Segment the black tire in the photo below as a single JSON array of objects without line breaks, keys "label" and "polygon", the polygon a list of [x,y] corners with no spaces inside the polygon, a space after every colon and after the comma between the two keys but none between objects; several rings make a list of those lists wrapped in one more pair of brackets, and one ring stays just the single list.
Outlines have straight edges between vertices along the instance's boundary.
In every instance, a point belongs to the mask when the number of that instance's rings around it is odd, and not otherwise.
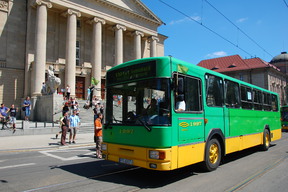
[{"label": "black tire", "polygon": [[217,169],[220,164],[222,156],[221,150],[221,146],[218,140],[214,138],[209,141],[208,142],[206,146],[205,153],[205,158],[203,164],[203,168],[205,171],[209,171],[209,172]]},{"label": "black tire", "polygon": [[261,150],[263,151],[267,151],[269,149],[270,145],[270,133],[268,129],[265,129],[263,133],[263,144],[261,146]]}]

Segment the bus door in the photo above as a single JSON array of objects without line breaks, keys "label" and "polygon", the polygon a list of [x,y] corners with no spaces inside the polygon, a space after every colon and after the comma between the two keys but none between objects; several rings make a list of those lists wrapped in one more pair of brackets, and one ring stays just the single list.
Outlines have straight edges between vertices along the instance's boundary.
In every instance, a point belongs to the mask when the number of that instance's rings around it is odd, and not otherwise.
[{"label": "bus door", "polygon": [[[173,119],[176,125],[178,138],[179,147],[178,150],[178,167],[182,167],[194,163],[198,162],[203,161],[203,155],[199,155],[199,153],[203,152],[204,132],[204,118],[202,92],[201,85],[202,81],[198,78],[190,76],[179,75],[179,81],[180,79],[179,88],[182,84],[183,89],[178,90],[174,95],[175,100],[174,109]],[[193,147],[190,146],[193,145]]]},{"label": "bus door", "polygon": [[213,129],[220,129],[222,132],[224,136],[225,134],[225,114],[223,104],[224,106],[224,83],[222,79],[222,78],[213,75],[207,74],[205,76],[206,103],[205,114],[205,138],[207,139],[212,128]]},{"label": "bus door", "polygon": [[199,142],[204,140],[204,123],[203,108],[202,99],[201,80],[198,78],[186,75],[179,75],[178,80],[178,88],[174,95],[175,99],[175,114],[178,127],[178,141],[181,143],[190,143]]}]

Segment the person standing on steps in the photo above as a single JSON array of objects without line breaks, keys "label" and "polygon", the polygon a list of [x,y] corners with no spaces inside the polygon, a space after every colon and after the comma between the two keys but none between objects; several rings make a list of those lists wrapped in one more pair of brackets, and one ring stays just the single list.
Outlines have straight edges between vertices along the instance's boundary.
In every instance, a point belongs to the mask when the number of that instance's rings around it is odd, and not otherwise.
[{"label": "person standing on steps", "polygon": [[31,110],[31,103],[30,98],[28,95],[24,101],[23,106],[24,108],[25,106],[25,120],[28,121],[29,121],[30,114]]}]

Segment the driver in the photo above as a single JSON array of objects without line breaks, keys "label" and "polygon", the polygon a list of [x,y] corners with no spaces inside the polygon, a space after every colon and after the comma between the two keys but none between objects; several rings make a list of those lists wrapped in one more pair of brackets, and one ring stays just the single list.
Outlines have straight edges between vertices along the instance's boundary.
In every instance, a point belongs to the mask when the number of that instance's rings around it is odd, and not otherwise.
[{"label": "driver", "polygon": [[145,114],[149,115],[150,116],[157,115],[158,114],[157,111],[157,100],[155,99],[151,99],[150,105],[148,105],[148,106],[145,110]]}]

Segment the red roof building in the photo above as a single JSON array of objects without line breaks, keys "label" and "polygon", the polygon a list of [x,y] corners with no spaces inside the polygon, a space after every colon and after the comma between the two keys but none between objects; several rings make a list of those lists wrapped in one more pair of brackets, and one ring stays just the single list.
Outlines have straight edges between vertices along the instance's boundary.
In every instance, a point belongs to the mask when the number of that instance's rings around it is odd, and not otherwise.
[{"label": "red roof building", "polygon": [[211,59],[206,60],[202,60],[198,65],[199,66],[230,76],[255,85],[278,93],[280,97],[281,104],[286,106],[286,81],[288,76],[284,73],[279,70],[276,66],[265,61],[259,58],[243,59],[238,55],[229,56]]}]

